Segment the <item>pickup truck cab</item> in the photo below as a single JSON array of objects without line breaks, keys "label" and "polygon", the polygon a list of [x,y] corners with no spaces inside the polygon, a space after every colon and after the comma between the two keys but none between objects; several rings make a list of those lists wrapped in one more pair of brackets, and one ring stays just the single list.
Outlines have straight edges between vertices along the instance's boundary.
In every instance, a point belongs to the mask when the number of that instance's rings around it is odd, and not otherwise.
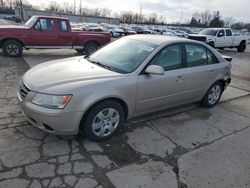
[{"label": "pickup truck cab", "polygon": [[249,44],[250,40],[248,36],[241,35],[237,36],[234,36],[232,30],[229,28],[210,28],[202,31],[198,34],[190,35],[189,36],[190,39],[197,40],[205,42],[211,46],[215,48],[218,48],[222,50],[225,48],[235,48],[239,51],[237,52],[244,52],[246,48],[246,45]]},{"label": "pickup truck cab", "polygon": [[110,33],[98,32],[92,32],[86,31],[82,32],[71,30],[71,26],[69,21],[67,18],[44,16],[33,16],[22,26],[0,26],[0,46],[6,56],[13,57],[19,57],[22,53],[23,49],[58,49],[62,48],[74,49],[79,52],[83,53],[90,54],[97,50],[100,47],[110,42],[111,38]]}]

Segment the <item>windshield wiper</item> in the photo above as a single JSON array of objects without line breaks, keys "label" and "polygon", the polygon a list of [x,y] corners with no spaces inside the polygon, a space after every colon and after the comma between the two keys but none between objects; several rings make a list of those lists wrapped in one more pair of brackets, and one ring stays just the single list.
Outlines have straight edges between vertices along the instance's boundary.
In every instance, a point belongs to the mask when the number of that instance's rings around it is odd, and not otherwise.
[{"label": "windshield wiper", "polygon": [[106,69],[110,70],[112,69],[108,66],[101,63],[97,61],[91,60],[88,58],[88,61],[101,67]]}]

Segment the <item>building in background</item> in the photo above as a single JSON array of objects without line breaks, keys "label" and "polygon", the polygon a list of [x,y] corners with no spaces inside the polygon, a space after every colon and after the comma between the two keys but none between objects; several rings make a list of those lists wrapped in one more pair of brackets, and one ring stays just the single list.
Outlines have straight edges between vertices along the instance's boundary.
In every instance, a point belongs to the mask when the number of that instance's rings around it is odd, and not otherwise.
[{"label": "building in background", "polygon": [[[120,21],[118,18],[111,18],[97,17],[91,16],[75,15],[63,13],[55,13],[47,11],[35,10],[24,8],[23,9],[23,17],[24,21],[26,21],[31,17],[35,15],[48,16],[64,17],[68,18],[71,22],[75,22],[77,23],[81,22],[98,23],[106,23],[119,25]],[[21,16],[21,11],[20,7],[16,7],[15,10],[15,16],[20,18]]]}]

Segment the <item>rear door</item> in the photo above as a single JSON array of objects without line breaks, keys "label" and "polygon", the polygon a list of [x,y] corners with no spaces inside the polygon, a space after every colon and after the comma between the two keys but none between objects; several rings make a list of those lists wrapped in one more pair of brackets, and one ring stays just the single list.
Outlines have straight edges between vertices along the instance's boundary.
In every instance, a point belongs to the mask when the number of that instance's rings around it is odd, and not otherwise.
[{"label": "rear door", "polygon": [[30,37],[31,39],[29,44],[26,45],[33,46],[54,46],[58,45],[57,34],[57,32],[54,20],[49,18],[39,18],[31,30],[30,35]]},{"label": "rear door", "polygon": [[73,43],[74,37],[73,33],[71,32],[69,22],[66,20],[58,20],[58,37],[57,35],[58,41],[58,45],[66,47],[72,47]]},{"label": "rear door", "polygon": [[232,30],[230,29],[226,29],[226,41],[225,42],[227,47],[229,47],[233,46],[234,37],[232,35]]},{"label": "rear door", "polygon": [[186,61],[187,67],[185,71],[186,72],[185,79],[185,100],[190,101],[194,101],[201,100],[204,95],[209,87],[216,81],[217,74],[219,74],[218,69],[218,62],[217,58],[213,55],[211,51],[202,45],[190,43],[191,44],[185,44],[186,56]]},{"label": "rear door", "polygon": [[182,44],[176,44],[174,45],[168,46],[164,48],[151,60],[150,64],[162,66],[165,71],[164,75],[143,74],[139,75],[138,80],[137,98],[136,111],[137,114],[140,114],[148,112],[173,106],[179,104],[183,101],[182,99],[185,85],[183,76],[185,72],[182,55]]}]

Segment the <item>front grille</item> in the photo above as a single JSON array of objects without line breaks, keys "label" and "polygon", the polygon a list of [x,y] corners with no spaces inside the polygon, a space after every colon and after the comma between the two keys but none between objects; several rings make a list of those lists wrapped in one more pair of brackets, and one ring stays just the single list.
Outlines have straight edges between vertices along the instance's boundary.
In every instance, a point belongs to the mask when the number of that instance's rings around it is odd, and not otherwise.
[{"label": "front grille", "polygon": [[198,36],[190,36],[187,38],[194,40],[201,41],[202,42],[206,42],[206,37]]},{"label": "front grille", "polygon": [[21,79],[18,86],[18,90],[20,95],[22,99],[26,97],[31,90],[24,84],[22,80]]}]

